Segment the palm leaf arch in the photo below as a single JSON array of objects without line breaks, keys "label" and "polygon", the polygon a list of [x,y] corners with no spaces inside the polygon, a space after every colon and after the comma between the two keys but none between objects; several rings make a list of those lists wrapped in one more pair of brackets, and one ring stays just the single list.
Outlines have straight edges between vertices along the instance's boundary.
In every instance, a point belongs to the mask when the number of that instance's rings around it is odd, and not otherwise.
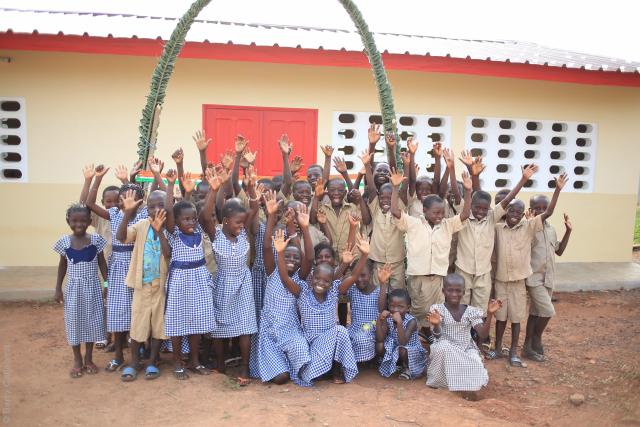
[{"label": "palm leaf arch", "polygon": [[[194,21],[203,8],[207,6],[211,0],[195,0],[178,22],[169,39],[166,43],[152,76],[149,93],[143,110],[139,128],[138,156],[143,165],[147,165],[148,157],[155,151],[156,135],[161,109],[164,102],[167,87],[177,59],[184,44],[186,36]],[[350,16],[360,36],[373,73],[377,89],[384,130],[393,133],[398,141],[396,118],[391,88],[384,66],[381,55],[376,46],[373,36],[360,11],[352,0],[338,0]],[[399,153],[399,144],[396,144],[396,150],[397,168],[402,169]]]}]

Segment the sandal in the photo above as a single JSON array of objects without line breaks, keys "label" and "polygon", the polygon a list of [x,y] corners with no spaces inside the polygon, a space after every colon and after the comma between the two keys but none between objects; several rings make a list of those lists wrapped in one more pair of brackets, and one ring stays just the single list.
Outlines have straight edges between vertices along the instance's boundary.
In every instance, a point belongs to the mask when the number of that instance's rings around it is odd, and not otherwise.
[{"label": "sandal", "polygon": [[191,372],[196,373],[200,375],[210,375],[211,373],[212,372],[203,365],[199,365],[195,367],[190,367],[188,368]]},{"label": "sandal", "polygon": [[408,368],[406,368],[399,374],[398,379],[407,380],[411,380],[411,374]]},{"label": "sandal", "polygon": [[158,378],[160,375],[160,371],[155,365],[151,364],[146,367],[145,373],[145,377],[144,375],[145,380],[152,380]]},{"label": "sandal", "polygon": [[494,360],[505,357],[503,354],[498,352],[494,350],[490,350],[484,353],[485,357],[485,359],[490,360]]},{"label": "sandal", "polygon": [[105,369],[108,372],[114,372],[120,369],[121,369],[122,365],[123,362],[120,362],[115,359],[112,359],[109,363]]},{"label": "sandal", "polygon": [[236,377],[236,381],[237,383],[240,387],[244,387],[249,385],[251,381],[249,378],[240,377]]},{"label": "sandal", "polygon": [[82,377],[83,373],[83,372],[82,368],[73,367],[70,371],[69,375],[70,375],[71,378],[76,379]]},{"label": "sandal", "polygon": [[189,376],[186,371],[185,368],[180,366],[181,367],[176,367],[173,372],[174,376],[179,380],[185,380],[189,378]]},{"label": "sandal", "polygon": [[105,340],[103,341],[99,341],[95,343],[95,348],[98,349],[104,349],[107,345],[108,342]]},{"label": "sandal", "polygon": [[521,361],[521,360],[517,355],[513,355],[512,357],[511,355],[509,362],[512,367],[526,368],[527,365]]},{"label": "sandal", "polygon": [[523,357],[528,358],[526,359],[532,360],[538,362],[542,362],[546,361],[544,355],[538,353],[531,349],[524,348],[522,352]]},{"label": "sandal", "polygon": [[243,359],[239,356],[235,357],[232,357],[228,359],[225,360],[225,366],[230,367],[238,367]]},{"label": "sandal", "polygon": [[97,374],[99,370],[97,366],[92,362],[93,363],[86,364],[83,368],[87,373],[88,374],[92,375]]},{"label": "sandal", "polygon": [[131,382],[137,380],[138,370],[130,366],[124,368],[122,373],[121,376],[121,381],[126,382]]}]

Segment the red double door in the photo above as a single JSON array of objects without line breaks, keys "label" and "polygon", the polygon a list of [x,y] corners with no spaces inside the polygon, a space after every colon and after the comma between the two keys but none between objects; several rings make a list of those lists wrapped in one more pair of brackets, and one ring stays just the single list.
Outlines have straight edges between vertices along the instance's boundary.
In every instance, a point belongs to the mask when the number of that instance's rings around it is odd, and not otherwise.
[{"label": "red double door", "polygon": [[258,152],[256,162],[257,173],[261,176],[270,176],[282,174],[282,159],[277,141],[283,133],[288,134],[290,140],[293,144],[293,152],[291,156],[300,155],[303,159],[306,166],[316,162],[317,145],[317,110],[213,105],[203,105],[203,126],[207,137],[213,139],[207,151],[207,158],[213,162],[218,162],[221,154],[227,150],[234,151],[234,144],[236,136],[240,134],[250,141],[249,150]]}]

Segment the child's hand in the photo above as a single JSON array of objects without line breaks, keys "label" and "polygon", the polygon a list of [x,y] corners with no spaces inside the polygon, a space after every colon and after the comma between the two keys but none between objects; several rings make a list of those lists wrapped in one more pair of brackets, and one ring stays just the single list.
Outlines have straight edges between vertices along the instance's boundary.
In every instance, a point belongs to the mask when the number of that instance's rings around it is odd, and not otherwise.
[{"label": "child's hand", "polygon": [[349,191],[349,195],[350,195],[352,200],[355,205],[359,205],[362,199],[362,194],[359,189],[355,188],[353,188],[353,189]]},{"label": "child's hand", "polygon": [[438,158],[442,156],[442,144],[439,142],[437,142],[433,144],[432,154],[433,153],[433,158]]},{"label": "child's hand", "polygon": [[557,189],[562,190],[568,181],[568,176],[566,173],[562,173],[561,175],[556,178],[554,178],[556,183],[556,188],[559,188]]},{"label": "child's hand", "polygon": [[316,198],[321,201],[324,197],[325,193],[324,185],[324,181],[322,177],[321,177],[316,180],[315,194]]},{"label": "child's hand", "polygon": [[349,265],[352,263],[355,258],[355,256],[353,244],[349,243],[345,246],[345,247],[342,253],[342,263]]},{"label": "child's hand", "polygon": [[123,204],[123,210],[127,213],[131,214],[137,211],[138,207],[143,203],[143,199],[135,200],[135,191],[129,189],[125,194],[120,196],[120,198]]},{"label": "child's hand", "polygon": [[289,207],[290,208],[286,208],[286,209],[283,216],[284,223],[287,225],[291,224],[295,220],[296,214],[293,208]]},{"label": "child's hand", "polygon": [[500,300],[491,299],[489,302],[487,310],[488,313],[495,314],[503,305],[502,301]]},{"label": "child's hand", "polygon": [[175,162],[178,165],[182,164],[184,159],[184,153],[182,148],[181,147],[179,148],[173,152],[172,157],[172,158]]},{"label": "child's hand", "polygon": [[394,168],[392,168],[392,172],[390,176],[390,180],[393,186],[397,187],[401,185],[404,179],[404,178],[403,174],[399,172]]},{"label": "child's hand", "polygon": [[409,137],[407,141],[407,149],[410,154],[415,154],[418,148],[419,144],[418,140],[414,141],[413,137]]},{"label": "child's hand", "polygon": [[132,166],[132,167],[129,174],[129,178],[132,182],[134,181],[136,176],[141,172],[142,168],[142,162],[138,159]]},{"label": "child's hand", "polygon": [[210,187],[212,191],[218,191],[219,189],[222,185],[222,181],[215,171],[215,169],[209,168],[208,167],[205,171],[205,178],[209,184]]},{"label": "child's hand", "polygon": [[83,175],[86,180],[91,179],[95,176],[96,172],[93,164],[89,164],[84,166],[82,170],[83,174]]},{"label": "child's hand", "polygon": [[474,160],[472,156],[471,155],[470,151],[466,149],[462,151],[460,156],[459,159],[464,165],[466,165],[469,170],[470,170]]},{"label": "child's hand", "polygon": [[450,149],[446,148],[442,149],[443,157],[448,168],[451,169],[454,165],[454,158],[453,154]]},{"label": "child's hand", "polygon": [[396,143],[396,137],[393,132],[385,132],[385,141],[389,149],[395,147]]},{"label": "child's hand", "polygon": [[253,165],[255,162],[257,154],[257,151],[255,152],[246,151],[243,155],[243,159],[249,164],[247,165]]},{"label": "child's hand", "polygon": [[186,193],[192,193],[194,189],[196,184],[194,179],[192,179],[192,174],[188,171],[181,180],[182,187],[183,187]]},{"label": "child's hand", "polygon": [[334,149],[331,145],[326,145],[320,147],[326,158],[327,157],[331,157],[333,153]]},{"label": "child's hand", "polygon": [[327,220],[327,217],[325,211],[321,208],[319,208],[316,213],[316,218],[318,223],[322,224],[326,224]]},{"label": "child's hand", "polygon": [[407,151],[401,151],[400,154],[401,159],[405,168],[409,166],[410,160],[410,153]]},{"label": "child's hand", "polygon": [[347,167],[344,158],[336,157],[333,160],[334,166],[337,171],[342,174],[347,173]]},{"label": "child's hand", "polygon": [[402,326],[402,317],[400,313],[398,312],[393,312],[392,315],[392,319],[393,321],[396,325],[398,328],[401,324]]},{"label": "child's hand", "polygon": [[415,167],[415,174],[416,178],[418,175],[419,177],[420,167],[416,162]]},{"label": "child's hand", "polygon": [[293,146],[292,142],[291,144],[288,136],[285,132],[284,134],[282,134],[278,142],[279,146],[280,149],[283,154],[287,154],[287,155],[291,153]]},{"label": "child's hand", "polygon": [[370,144],[376,144],[379,140],[381,137],[380,129],[380,125],[373,123],[371,123],[371,125],[368,130],[368,139]]},{"label": "child's hand", "polygon": [[242,135],[238,134],[236,137],[235,142],[235,152],[238,154],[243,153],[247,146],[249,142],[249,141],[245,139]]},{"label": "child's hand", "polygon": [[172,169],[170,169],[166,172],[165,176],[169,185],[174,185],[177,177],[177,173],[176,170]]},{"label": "child's hand", "polygon": [[54,300],[58,303],[63,303],[64,301],[63,294],[61,290],[56,290],[54,296]]},{"label": "child's hand", "polygon": [[166,219],[166,211],[163,209],[159,209],[156,213],[151,222],[151,223],[152,228],[157,232],[155,233],[160,233],[163,227],[164,223]]},{"label": "child's hand", "polygon": [[151,170],[153,174],[160,174],[162,171],[164,167],[164,162],[156,158],[152,158],[149,163],[150,169]]},{"label": "child's hand", "polygon": [[483,172],[486,167],[487,166],[483,164],[481,156],[477,156],[474,160],[472,165],[471,166],[470,172],[472,176],[478,176]]},{"label": "child's hand", "polygon": [[564,220],[564,224],[567,231],[572,231],[572,224],[570,220],[568,215],[565,213],[563,214]]},{"label": "child's hand", "polygon": [[292,175],[295,175],[301,169],[303,164],[303,160],[301,156],[295,156],[291,162],[290,163],[290,170]]},{"label": "child's hand", "polygon": [[305,228],[309,226],[309,214],[307,206],[303,204],[301,204],[298,210],[297,215],[297,221],[298,225],[302,228]]},{"label": "child's hand", "polygon": [[228,151],[221,155],[221,161],[220,163],[224,169],[229,170],[232,168],[234,161],[233,155]]},{"label": "child's hand", "polygon": [[220,179],[223,185],[224,184],[230,179],[230,176],[228,170],[223,165],[219,164],[218,164],[214,166],[214,168],[216,173]]},{"label": "child's hand", "polygon": [[285,240],[284,235],[284,230],[282,229],[277,229],[273,238],[272,239],[273,243],[273,247],[274,247],[278,254],[282,254],[286,248],[291,238],[289,238]]},{"label": "child's hand", "polygon": [[524,215],[526,220],[529,220],[534,218],[535,216],[535,214],[533,210],[529,208],[530,209],[525,210],[525,211]]},{"label": "child's hand", "polygon": [[386,284],[390,278],[392,274],[392,271],[391,264],[386,263],[383,267],[378,269],[377,272],[377,277],[380,284]]},{"label": "child's hand", "polygon": [[118,165],[115,169],[114,173],[115,173],[116,178],[122,182],[126,183],[127,182],[129,177],[128,170],[125,165]]},{"label": "child's hand", "polygon": [[380,313],[379,318],[380,321],[385,321],[391,314],[388,310],[384,310]]},{"label": "child's hand", "polygon": [[360,158],[363,164],[364,165],[365,165],[371,162],[372,156],[372,154],[367,151],[363,151],[358,157]]},{"label": "child's hand", "polygon": [[272,191],[267,191],[263,194],[265,201],[265,206],[268,214],[270,215],[274,215],[277,213],[279,205],[281,202],[276,199],[276,197],[275,192],[271,190]]},{"label": "child's hand", "polygon": [[211,138],[207,139],[205,136],[204,131],[200,130],[199,130],[195,132],[194,136],[192,136],[192,138],[196,144],[197,147],[200,152],[206,151],[207,148],[211,141]]},{"label": "child's hand", "polygon": [[427,319],[433,329],[441,324],[441,316],[438,310],[436,309],[435,308],[433,312],[429,312],[427,316]]},{"label": "child's hand", "polygon": [[95,167],[95,175],[97,178],[101,178],[108,172],[110,168],[103,166],[105,165],[100,164],[99,165]]},{"label": "child's hand", "polygon": [[362,254],[363,256],[367,256],[369,254],[370,246],[368,241],[359,234],[357,235],[356,236],[356,245]]},{"label": "child's hand", "polygon": [[464,171],[463,171],[461,177],[462,175],[463,187],[466,189],[464,190],[471,191],[472,189],[472,180],[468,172]]},{"label": "child's hand", "polygon": [[357,213],[353,212],[349,214],[348,219],[349,222],[351,227],[359,227],[360,217]]},{"label": "child's hand", "polygon": [[521,167],[522,171],[522,176],[527,180],[531,178],[538,170],[539,169],[537,165],[535,164],[531,164]]}]

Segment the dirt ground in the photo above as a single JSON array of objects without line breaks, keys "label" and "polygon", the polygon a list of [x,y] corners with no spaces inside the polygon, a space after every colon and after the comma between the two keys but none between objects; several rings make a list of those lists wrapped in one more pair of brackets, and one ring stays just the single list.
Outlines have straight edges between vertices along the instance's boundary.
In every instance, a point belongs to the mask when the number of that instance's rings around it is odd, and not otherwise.
[{"label": "dirt ground", "polygon": [[[420,426],[434,424],[462,426],[481,425],[640,425],[640,358],[640,290],[607,292],[557,294],[557,317],[552,320],[546,334],[546,350],[548,361],[538,364],[530,362],[527,369],[509,368],[503,360],[486,362],[491,380],[480,402],[469,402],[447,391],[427,389],[424,379],[407,382],[379,377],[374,370],[362,371],[352,384],[336,385],[322,380],[315,388],[305,389],[292,385],[278,386],[255,383],[242,389],[225,376],[192,377],[180,383],[169,373],[170,365],[162,364],[163,375],[152,383],[141,378],[125,385],[116,375],[104,372],[74,380],[67,376],[73,357],[65,338],[62,307],[52,303],[10,303],[0,305],[0,340],[2,347],[2,420],[4,425],[84,425],[93,424],[156,425],[162,423],[181,425],[357,425]],[[94,359],[99,366],[104,367],[112,355],[98,350]],[[575,407],[568,399],[574,392],[586,396],[583,404]]]}]

